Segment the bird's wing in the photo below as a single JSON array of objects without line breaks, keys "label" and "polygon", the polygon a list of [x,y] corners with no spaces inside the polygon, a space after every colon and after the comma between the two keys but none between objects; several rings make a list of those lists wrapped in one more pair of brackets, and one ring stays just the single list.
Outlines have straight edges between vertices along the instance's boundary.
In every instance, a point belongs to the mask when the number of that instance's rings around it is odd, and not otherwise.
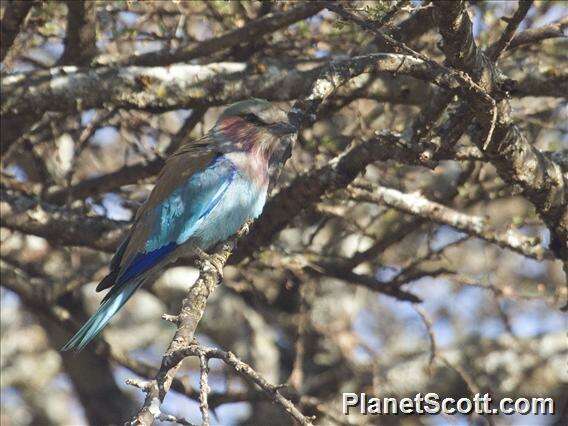
[{"label": "bird's wing", "polygon": [[97,292],[116,284],[122,284],[149,270],[163,260],[180,245],[189,239],[193,231],[207,213],[214,208],[234,177],[235,170],[232,164],[209,146],[196,143],[183,146],[167,160],[148,199],[137,213],[134,224],[128,236],[118,249],[111,262],[111,273],[97,286]]}]

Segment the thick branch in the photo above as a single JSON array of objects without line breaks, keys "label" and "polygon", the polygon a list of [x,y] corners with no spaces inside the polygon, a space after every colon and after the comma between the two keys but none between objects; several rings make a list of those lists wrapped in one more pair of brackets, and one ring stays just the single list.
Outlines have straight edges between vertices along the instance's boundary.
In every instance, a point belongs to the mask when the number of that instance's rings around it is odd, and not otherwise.
[{"label": "thick branch", "polygon": [[492,77],[489,73],[490,69],[487,64],[487,59],[481,50],[477,47],[473,33],[473,25],[463,0],[455,1],[442,0],[434,2],[435,7],[434,16],[439,28],[443,40],[442,49],[446,57],[446,62],[453,67],[466,72],[476,81],[479,81],[484,88],[488,89],[493,81]]},{"label": "thick branch", "polygon": [[[169,67],[105,67],[89,70],[68,67],[54,68],[48,73],[41,71],[28,74],[19,74],[7,77],[2,82],[3,97],[2,116],[16,117],[39,111],[73,111],[79,106],[84,109],[99,108],[110,104],[117,107],[158,111],[186,108],[199,108],[225,104],[252,97],[259,97],[275,101],[285,101],[302,97],[325,69],[334,69],[335,75],[369,72],[405,75],[436,84],[448,89],[466,93],[475,93],[475,86],[464,84],[463,77],[417,58],[396,54],[371,54],[343,60],[334,61],[309,71],[300,71],[296,69],[270,67],[262,74],[251,73],[246,63],[221,63],[205,65],[173,65]],[[337,85],[340,81],[332,81],[331,85]]]},{"label": "thick branch", "polygon": [[74,111],[79,104],[84,109],[101,107],[111,104],[117,107],[161,111],[184,108],[195,108],[221,105],[252,97],[260,97],[274,101],[296,99],[306,93],[323,71],[330,68],[360,73],[373,71],[404,74],[423,79],[441,77],[441,72],[429,69],[425,64],[402,55],[386,54],[373,54],[329,63],[309,71],[270,67],[262,74],[251,73],[246,63],[221,63],[205,65],[190,65],[180,64],[167,67],[105,67],[89,70],[68,67],[54,68],[48,74],[42,71],[28,74],[19,74],[7,77],[2,82],[3,98],[2,113],[19,115],[39,110],[48,111]]},{"label": "thick branch", "polygon": [[88,65],[97,53],[96,40],[96,2],[81,0],[68,0],[66,3],[68,8],[66,37],[64,43],[65,48],[62,56],[59,62],[62,65],[72,65],[84,66]]},{"label": "thick branch", "polygon": [[158,158],[149,162],[139,163],[131,165],[126,165],[115,171],[99,176],[88,178],[68,188],[62,187],[50,187],[44,199],[48,202],[58,204],[62,203],[70,197],[74,199],[83,199],[94,194],[98,194],[111,191],[125,185],[133,184],[141,180],[158,174],[164,164],[164,159]]}]

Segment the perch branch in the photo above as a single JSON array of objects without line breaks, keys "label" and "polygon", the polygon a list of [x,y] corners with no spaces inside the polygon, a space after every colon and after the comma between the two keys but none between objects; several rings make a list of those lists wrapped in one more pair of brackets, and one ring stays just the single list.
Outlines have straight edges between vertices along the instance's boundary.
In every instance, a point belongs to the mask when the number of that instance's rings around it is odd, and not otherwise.
[{"label": "perch branch", "polygon": [[146,394],[145,401],[135,417],[131,422],[132,425],[152,425],[161,413],[160,406],[169,390],[174,377],[181,365],[181,360],[176,355],[180,350],[188,347],[193,341],[197,326],[205,310],[207,299],[214,290],[221,278],[221,271],[232,251],[235,240],[230,240],[219,247],[209,258],[201,261],[199,278],[189,290],[182,302],[180,311],[176,319],[177,329],[171,342],[162,359],[160,368],[153,380],[149,381],[144,390]]}]

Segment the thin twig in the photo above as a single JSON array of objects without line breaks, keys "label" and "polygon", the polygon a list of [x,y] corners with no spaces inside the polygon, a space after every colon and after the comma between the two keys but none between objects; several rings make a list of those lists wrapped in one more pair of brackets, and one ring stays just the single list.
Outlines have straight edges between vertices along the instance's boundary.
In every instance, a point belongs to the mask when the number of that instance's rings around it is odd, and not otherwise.
[{"label": "thin twig", "polygon": [[249,365],[237,358],[232,352],[228,352],[213,348],[204,348],[197,345],[191,345],[171,355],[178,359],[182,359],[188,356],[203,356],[209,359],[213,358],[221,360],[231,367],[238,374],[243,377],[248,381],[257,385],[277,404],[293,419],[303,426],[311,426],[313,419],[303,415],[290,400],[283,396],[279,391],[284,385],[274,385],[269,382]]},{"label": "thin twig", "polygon": [[204,426],[209,426],[210,422],[209,415],[208,398],[208,394],[210,390],[208,383],[208,375],[209,369],[208,364],[208,360],[204,353],[200,351],[199,355],[200,369],[200,409],[203,423],[201,424]]},{"label": "thin twig", "polygon": [[507,26],[501,35],[498,41],[487,49],[486,54],[492,61],[496,61],[500,56],[509,46],[519,25],[526,16],[534,0],[520,0],[519,5],[513,17],[509,18],[501,18],[508,22]]}]

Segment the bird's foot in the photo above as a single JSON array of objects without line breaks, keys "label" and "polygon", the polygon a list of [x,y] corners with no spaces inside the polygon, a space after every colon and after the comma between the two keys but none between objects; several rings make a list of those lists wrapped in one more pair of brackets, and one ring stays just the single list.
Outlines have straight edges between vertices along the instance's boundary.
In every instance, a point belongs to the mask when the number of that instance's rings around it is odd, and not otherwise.
[{"label": "bird's foot", "polygon": [[252,226],[253,221],[251,218],[244,223],[238,231],[236,235],[237,238],[240,238],[248,234],[250,230],[251,224]]},{"label": "bird's foot", "polygon": [[219,281],[223,281],[224,275],[223,269],[224,267],[224,263],[220,256],[216,254],[212,254],[214,255],[209,256],[209,261],[211,265],[215,268],[219,277]]},{"label": "bird's foot", "polygon": [[221,281],[223,278],[223,270],[224,264],[222,260],[219,255],[215,254],[210,255],[201,249],[195,246],[195,252],[201,267],[205,263],[207,263],[213,267],[214,267]]}]

